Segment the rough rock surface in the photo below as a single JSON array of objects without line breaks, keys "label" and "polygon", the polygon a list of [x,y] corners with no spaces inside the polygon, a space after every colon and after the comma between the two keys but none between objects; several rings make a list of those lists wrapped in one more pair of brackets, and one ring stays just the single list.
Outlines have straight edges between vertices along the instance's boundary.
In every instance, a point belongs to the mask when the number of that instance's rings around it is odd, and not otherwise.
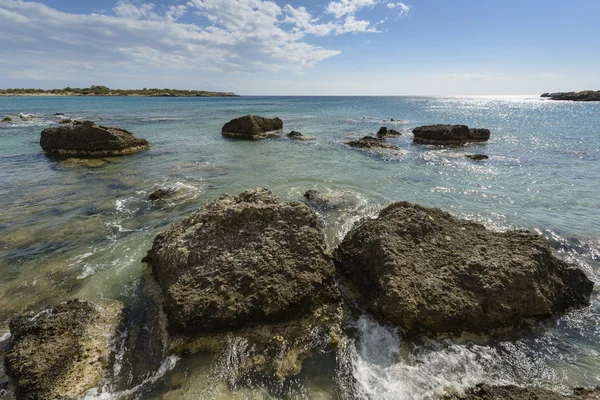
[{"label": "rough rock surface", "polygon": [[316,137],[305,136],[300,132],[296,131],[292,131],[286,135],[291,139],[307,141],[316,139]]},{"label": "rough rock surface", "polygon": [[301,316],[335,296],[336,291],[332,284],[334,271],[333,263],[327,254],[324,239],[315,212],[302,203],[284,203],[266,189],[252,189],[237,195],[225,195],[157,236],[144,261],[151,264],[153,275],[164,292],[164,308],[171,332],[185,334],[221,332],[259,324],[287,321]]},{"label": "rough rock surface", "polygon": [[267,137],[269,132],[280,131],[283,129],[283,121],[279,118],[266,118],[261,116],[251,115],[248,115],[231,120],[222,127],[222,135],[228,137],[247,139],[259,139]]},{"label": "rough rock surface", "polygon": [[120,155],[128,154],[149,149],[149,144],[145,139],[137,138],[130,132],[126,130],[118,128],[102,126],[97,125],[91,121],[82,121],[72,126],[63,126],[44,129],[41,134],[40,144],[45,153],[52,155],[60,155],[82,157],[92,157]]},{"label": "rough rock surface", "polygon": [[489,159],[489,156],[488,156],[484,154],[468,154],[464,156],[475,161],[483,161]]},{"label": "rough rock surface", "polygon": [[149,195],[148,199],[151,200],[156,201],[156,200],[169,198],[175,195],[177,191],[173,188],[169,187],[165,188],[160,188],[154,191]]},{"label": "rough rock surface", "polygon": [[396,150],[400,150],[400,148],[394,144],[388,143],[383,139],[369,136],[366,136],[360,139],[351,141],[344,142],[348,145],[353,147],[371,149],[383,149]]},{"label": "rough rock surface", "polygon": [[392,204],[380,212],[378,218],[359,223],[351,230],[334,253],[334,261],[339,272],[351,285],[355,285],[358,298],[379,320],[397,325],[409,334],[444,334],[459,335],[464,332],[475,333],[512,333],[533,321],[547,319],[564,312],[570,308],[588,305],[593,284],[582,271],[555,257],[545,238],[527,231],[493,232],[474,222],[458,219],[439,209],[425,207],[405,202]]},{"label": "rough rock surface", "polygon": [[459,145],[471,142],[484,142],[489,140],[490,132],[488,129],[480,128],[475,128],[471,129],[465,125],[429,125],[415,128],[413,131],[415,143],[439,145]]},{"label": "rough rock surface", "polygon": [[512,385],[502,386],[493,386],[485,384],[480,384],[467,390],[464,394],[447,394],[441,397],[441,399],[448,400],[600,400],[600,388],[590,389],[576,388],[572,395],[564,395],[550,390],[537,387],[520,387]]},{"label": "rough rock surface", "polygon": [[109,302],[99,305],[94,305],[89,302],[74,300],[47,309],[36,315],[32,313],[22,315],[10,321],[11,340],[5,359],[6,371],[16,384],[18,398],[27,399],[63,399],[77,396],[98,385],[110,361],[111,341],[121,321],[122,305],[117,302]]},{"label": "rough rock surface", "polygon": [[1,122],[5,122],[6,123],[11,122],[13,121],[11,117],[7,116],[5,117],[3,117],[1,121]]},{"label": "rough rock surface", "polygon": [[542,94],[541,98],[542,97],[550,98],[552,100],[558,100],[581,101],[600,101],[600,91],[587,90],[589,91],[575,92],[568,92],[546,93]]},{"label": "rough rock surface", "polygon": [[63,118],[65,119],[61,119],[60,124],[74,124],[74,120],[71,118]]}]

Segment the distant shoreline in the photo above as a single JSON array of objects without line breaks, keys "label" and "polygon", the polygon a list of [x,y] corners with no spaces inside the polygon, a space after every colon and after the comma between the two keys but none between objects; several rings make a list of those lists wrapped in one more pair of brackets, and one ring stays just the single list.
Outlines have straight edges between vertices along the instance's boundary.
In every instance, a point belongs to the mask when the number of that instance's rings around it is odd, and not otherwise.
[{"label": "distant shoreline", "polygon": [[36,97],[68,96],[75,97],[238,97],[240,96],[232,92],[217,92],[198,90],[161,89],[157,88],[143,89],[111,89],[105,86],[92,86],[89,88],[75,88],[67,87],[63,89],[50,89],[52,90],[19,88],[9,89],[0,89],[0,97],[16,97],[21,96]]}]

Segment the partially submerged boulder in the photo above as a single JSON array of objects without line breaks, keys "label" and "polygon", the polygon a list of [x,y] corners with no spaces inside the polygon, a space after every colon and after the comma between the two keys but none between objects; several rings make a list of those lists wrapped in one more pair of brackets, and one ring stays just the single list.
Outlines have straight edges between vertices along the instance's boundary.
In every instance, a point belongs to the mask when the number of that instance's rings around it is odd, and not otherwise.
[{"label": "partially submerged boulder", "polygon": [[538,387],[521,387],[513,385],[496,386],[485,384],[478,384],[478,385],[465,391],[465,394],[447,394],[441,397],[441,399],[448,400],[600,400],[600,388],[591,389],[577,388],[572,392],[574,394],[564,395],[554,391]]},{"label": "partially submerged boulder", "polygon": [[63,118],[65,119],[61,119],[60,124],[74,124],[75,121],[71,118]]},{"label": "partially submerged boulder", "polygon": [[438,145],[460,145],[471,142],[484,142],[490,139],[490,130],[483,128],[474,128],[470,129],[467,125],[440,125],[431,125],[418,127],[413,130],[414,138],[414,143]]},{"label": "partially submerged boulder", "polygon": [[232,120],[225,124],[222,129],[222,135],[228,137],[246,139],[259,139],[267,137],[270,132],[281,131],[283,128],[283,121],[279,118],[267,118],[255,115],[247,115]]},{"label": "partially submerged boulder", "polygon": [[305,136],[300,132],[296,131],[292,131],[286,135],[291,139],[307,141],[316,139],[316,137],[309,136]]},{"label": "partially submerged boulder", "polygon": [[484,161],[489,159],[489,156],[484,154],[466,154],[465,157],[475,161]]},{"label": "partially submerged boulder", "polygon": [[18,398],[27,399],[59,399],[76,397],[99,384],[110,362],[111,342],[121,321],[122,305],[117,302],[108,302],[98,305],[83,301],[74,300],[47,309],[36,315],[30,313],[19,316],[10,321],[11,340],[5,359],[6,371],[16,384]]},{"label": "partially submerged boulder", "polygon": [[40,144],[45,153],[53,155],[84,157],[96,157],[122,155],[129,154],[149,149],[150,145],[145,139],[137,138],[130,132],[124,129],[97,125],[91,121],[74,121],[72,126],[63,126],[44,129],[41,134]]},{"label": "partially submerged boulder", "polygon": [[369,136],[366,136],[360,139],[345,142],[348,146],[367,149],[379,149],[400,150],[400,148],[394,144],[388,143],[383,139]]},{"label": "partially submerged boulder", "polygon": [[334,253],[336,267],[342,277],[355,288],[358,300],[381,321],[399,326],[406,334],[444,334],[459,335],[464,332],[478,334],[511,332],[537,320],[544,320],[565,312],[570,308],[587,306],[594,285],[581,270],[555,257],[547,242],[543,237],[528,231],[494,232],[477,223],[456,218],[441,210],[403,202],[392,204],[380,212],[378,218],[359,223],[349,232]]},{"label": "partially submerged boulder", "polygon": [[13,121],[11,117],[7,116],[6,116],[2,118],[1,122],[6,123],[12,122]]},{"label": "partially submerged boulder", "polygon": [[[334,285],[334,265],[326,250],[325,240],[314,211],[300,202],[284,203],[266,189],[254,189],[235,195],[225,195],[158,235],[144,261],[150,264],[154,278],[160,287],[164,298],[162,302],[171,339],[170,348],[172,352],[209,350],[216,350],[226,344],[224,338],[230,333],[244,338],[269,355],[295,353],[300,359],[310,353],[311,334],[318,326],[328,332],[330,321],[337,318],[329,315],[339,308],[339,293]],[[276,375],[283,376],[287,374],[276,363]],[[274,361],[267,358],[265,368],[272,370]],[[300,351],[298,346],[307,348]]]},{"label": "partially submerged boulder", "polygon": [[385,127],[381,127],[377,133],[377,137],[380,138],[385,138],[390,137],[399,136],[402,134],[398,131],[393,129],[388,129]]},{"label": "partially submerged boulder", "polygon": [[148,199],[154,201],[169,198],[174,196],[177,192],[178,191],[174,188],[168,187],[164,188],[160,188],[154,191],[149,195]]},{"label": "partially submerged boulder", "polygon": [[34,120],[34,116],[30,114],[28,114],[20,113],[19,116],[20,120],[25,121],[32,121]]}]

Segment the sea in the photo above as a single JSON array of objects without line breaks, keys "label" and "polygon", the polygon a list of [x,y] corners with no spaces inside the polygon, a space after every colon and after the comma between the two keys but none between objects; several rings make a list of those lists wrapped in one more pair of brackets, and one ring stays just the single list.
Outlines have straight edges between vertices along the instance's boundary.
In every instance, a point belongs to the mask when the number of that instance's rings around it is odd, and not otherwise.
[{"label": "sea", "polygon": [[[374,216],[390,202],[405,201],[440,208],[458,217],[478,221],[491,230],[528,229],[547,237],[557,256],[579,266],[597,285],[600,281],[600,103],[552,101],[535,96],[424,97],[276,97],[246,96],[229,98],[70,97],[0,97],[0,116],[15,116],[13,123],[0,123],[0,337],[6,344],[10,317],[22,311],[37,311],[74,297],[95,302],[110,298],[129,304],[141,296],[140,282],[149,272],[141,261],[158,233],[225,193],[238,193],[249,188],[266,187],[285,201],[302,201],[304,192],[313,188],[341,201],[336,210],[317,210],[330,249],[334,248],[358,219]],[[396,328],[380,324],[365,313],[351,322],[353,335],[343,338],[345,345],[335,354],[314,354],[299,375],[282,382],[258,382],[253,385],[235,385],[227,377],[236,367],[232,354],[244,350],[231,346],[224,353],[165,357],[159,370],[139,385],[122,392],[116,389],[109,378],[84,396],[93,399],[432,399],[448,390],[460,391],[477,383],[535,385],[566,393],[577,387],[600,386],[600,295],[595,289],[590,306],[544,323],[525,336],[511,339],[407,341]],[[39,147],[40,132],[67,117],[93,120],[99,124],[124,128],[151,142],[151,150],[127,156],[101,159],[88,164],[48,158]],[[248,114],[282,118],[285,132],[295,130],[317,139],[297,142],[284,136],[254,141],[231,140],[221,136],[221,127],[231,119]],[[439,147],[414,144],[411,130],[417,126],[440,123],[489,128],[492,138],[486,143],[455,147]],[[400,151],[382,152],[351,148],[344,142],[375,133],[382,125],[403,134],[387,140],[399,146]],[[159,203],[149,201],[147,196],[157,188],[177,188],[176,196]],[[466,158],[467,154],[487,154],[490,159],[479,162]],[[31,121],[20,121],[18,114],[31,115]],[[0,366],[0,383],[8,380]]]}]

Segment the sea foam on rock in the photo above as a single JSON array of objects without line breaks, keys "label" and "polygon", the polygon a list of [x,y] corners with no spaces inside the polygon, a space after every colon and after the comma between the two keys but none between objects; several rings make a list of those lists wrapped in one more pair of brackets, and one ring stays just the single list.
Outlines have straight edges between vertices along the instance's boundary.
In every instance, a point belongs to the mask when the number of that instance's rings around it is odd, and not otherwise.
[{"label": "sea foam on rock", "polygon": [[490,139],[490,130],[483,128],[470,128],[465,125],[437,125],[419,126],[413,130],[414,138],[414,143],[438,145],[459,145],[471,142],[484,142]]},{"label": "sea foam on rock", "polygon": [[100,126],[91,121],[74,121],[72,125],[44,129],[41,134],[40,145],[45,153],[52,155],[58,155],[82,157],[93,157],[123,155],[145,150],[149,149],[149,143],[145,139],[137,138],[130,132],[124,129],[112,127]]},{"label": "sea foam on rock", "polygon": [[382,322],[394,324],[409,334],[444,334],[459,335],[465,332],[479,334],[510,332],[528,325],[531,321],[548,319],[564,312],[570,308],[587,306],[594,285],[581,270],[555,257],[545,239],[537,234],[521,230],[498,233],[489,230],[477,223],[456,218],[441,210],[399,201],[380,211],[378,218],[364,221],[353,228],[334,252],[334,261],[341,276],[356,289],[355,297]]},{"label": "sea foam on rock", "polygon": [[216,351],[226,343],[225,337],[231,333],[248,341],[250,345],[262,350],[263,354],[244,367],[275,375],[281,378],[298,373],[302,359],[311,354],[311,335],[320,328],[325,336],[335,335],[340,305],[340,296],[334,285],[334,265],[327,252],[323,234],[314,211],[300,202],[284,203],[266,189],[252,189],[237,195],[225,195],[156,236],[153,245],[144,261],[150,264],[154,278],[162,290],[164,311],[167,317],[171,352],[210,350]]},{"label": "sea foam on rock", "polygon": [[97,305],[85,301],[73,300],[45,310],[36,315],[29,313],[15,317],[10,322],[11,338],[5,360],[7,374],[15,381],[18,398],[51,400],[76,397],[99,384],[110,363],[111,342],[121,322],[122,305],[114,300]]},{"label": "sea foam on rock", "polygon": [[279,118],[270,118],[254,115],[248,115],[231,120],[222,127],[222,135],[228,137],[246,139],[259,139],[267,137],[270,132],[281,131],[283,128],[283,121]]}]

